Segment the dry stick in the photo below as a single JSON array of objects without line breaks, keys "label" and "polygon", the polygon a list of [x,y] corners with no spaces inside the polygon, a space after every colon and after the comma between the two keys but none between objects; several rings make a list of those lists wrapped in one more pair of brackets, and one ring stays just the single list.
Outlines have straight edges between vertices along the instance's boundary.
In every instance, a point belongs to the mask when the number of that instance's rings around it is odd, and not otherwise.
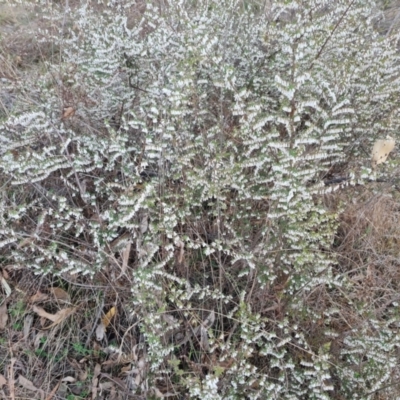
[{"label": "dry stick", "polygon": [[123,336],[122,335],[121,343],[119,347],[119,353],[118,360],[120,359],[122,354],[122,350],[125,338],[128,334],[130,330],[136,327],[141,321],[139,318],[138,321],[134,323],[135,324],[129,326],[126,330]]},{"label": "dry stick", "polygon": [[320,49],[315,58],[312,62],[310,66],[310,70],[312,68],[313,64],[321,55],[328,42],[330,41],[334,34],[337,28],[338,28],[342,21],[344,17],[345,17],[349,10],[355,2],[355,0],[352,0],[352,1],[339,19],[332,31],[331,33],[327,38]]},{"label": "dry stick", "polygon": [[[73,165],[72,157],[71,156],[69,152],[67,147],[66,146],[65,150],[68,160],[74,173],[79,190],[80,192],[81,198],[87,205],[87,201],[86,201],[84,196],[86,192],[86,190],[79,179],[78,175],[74,166]],[[57,132],[60,139],[62,142],[62,136]]]},{"label": "dry stick", "polygon": [[104,305],[106,291],[104,291],[101,301],[101,303],[99,307],[95,318],[95,322],[89,334],[88,335],[85,345],[86,348],[88,348],[90,343],[91,338],[93,334],[97,327],[97,321],[100,319]]},{"label": "dry stick", "polygon": [[52,390],[48,396],[47,396],[45,400],[51,400],[53,398],[57,391],[62,381],[61,378],[59,381]]},{"label": "dry stick", "polygon": [[379,392],[383,390],[400,384],[400,382],[395,382],[382,386],[382,387],[370,392],[366,393],[365,396],[370,396]]},{"label": "dry stick", "polygon": [[105,373],[100,373],[100,376],[108,379],[116,384],[122,389],[125,391],[123,392],[128,392],[128,390],[127,388],[122,381],[114,379],[114,377],[109,374]]},{"label": "dry stick", "polygon": [[14,369],[14,365],[17,360],[16,358],[12,357],[10,361],[10,364],[8,368],[9,373],[8,374],[9,379],[8,382],[9,386],[10,398],[11,400],[15,400],[15,388]]},{"label": "dry stick", "polygon": [[98,377],[101,371],[101,365],[97,363],[94,369],[94,373],[92,381],[92,400],[96,400],[97,396],[97,392],[98,388],[97,387],[99,382],[99,378]]},{"label": "dry stick", "polygon": [[400,17],[400,11],[398,11],[395,18],[393,20],[390,26],[386,35],[387,38],[391,33],[396,23],[399,21]]}]

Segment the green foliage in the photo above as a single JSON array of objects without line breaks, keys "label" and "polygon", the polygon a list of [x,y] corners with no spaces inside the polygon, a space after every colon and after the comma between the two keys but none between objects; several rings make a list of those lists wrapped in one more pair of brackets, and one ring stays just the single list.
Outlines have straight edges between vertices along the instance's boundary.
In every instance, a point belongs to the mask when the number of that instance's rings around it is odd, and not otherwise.
[{"label": "green foliage", "polygon": [[[191,341],[199,354],[213,355],[214,365],[203,378],[177,376],[183,390],[200,399],[327,399],[334,390],[333,379],[340,375],[348,399],[386,384],[396,369],[395,360],[385,367],[371,356],[378,353],[382,360],[393,352],[394,336],[389,326],[387,344],[373,330],[360,342],[361,328],[351,333],[340,357],[335,358],[328,344],[335,331],[321,329],[321,337],[311,338],[307,328],[336,312],[330,304],[324,309],[308,300],[316,291],[339,292],[345,283],[334,271],[336,261],[330,250],[337,227],[337,214],[323,206],[324,180],[330,169],[362,155],[359,146],[382,134],[394,135],[398,126],[399,60],[395,48],[397,37],[382,38],[374,29],[372,0],[337,0],[278,1],[262,10],[250,2],[177,0],[168,6],[146,1],[146,9],[129,28],[126,14],[135,3],[113,1],[100,12],[85,4],[72,14],[73,24],[65,35],[51,38],[61,50],[60,63],[47,65],[47,74],[37,81],[26,82],[26,89],[36,100],[30,109],[14,113],[1,126],[0,245],[9,262],[31,267],[41,274],[95,274],[108,266],[128,242],[133,243],[130,260],[133,268],[132,303],[143,336],[149,381],[180,374],[182,370],[169,362]],[[379,340],[365,366],[353,375],[357,354]],[[265,309],[253,310],[249,301],[256,292],[270,299]],[[54,24],[63,23],[64,14],[53,11]],[[127,231],[127,240],[114,247],[115,239]],[[199,324],[188,334],[184,327],[194,320]],[[218,316],[208,325],[204,323],[212,311]],[[73,107],[75,115],[64,117],[67,107]],[[88,351],[77,342],[75,352]]]},{"label": "green foliage", "polygon": [[85,356],[90,355],[93,351],[89,349],[86,348],[82,343],[78,342],[72,344],[73,350],[80,356]]},{"label": "green foliage", "polygon": [[19,319],[24,316],[26,308],[26,305],[24,300],[22,299],[18,299],[18,301],[12,304],[12,305],[9,309],[9,314],[14,318],[18,320]]}]

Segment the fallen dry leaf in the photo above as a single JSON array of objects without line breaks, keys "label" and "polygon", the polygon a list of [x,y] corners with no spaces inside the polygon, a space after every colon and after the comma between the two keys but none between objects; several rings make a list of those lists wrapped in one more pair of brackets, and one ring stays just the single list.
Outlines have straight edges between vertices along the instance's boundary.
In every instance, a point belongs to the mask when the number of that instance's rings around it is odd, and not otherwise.
[{"label": "fallen dry leaf", "polygon": [[76,308],[72,307],[59,310],[56,314],[52,314],[48,313],[42,308],[34,305],[32,308],[34,312],[38,314],[41,317],[48,319],[54,323],[44,328],[45,329],[49,329],[55,326],[63,321],[75,312]]},{"label": "fallen dry leaf", "polygon": [[30,380],[27,379],[21,375],[20,375],[18,379],[19,384],[20,384],[26,389],[34,391],[37,391],[37,389]]},{"label": "fallen dry leaf", "polygon": [[53,398],[57,391],[61,383],[61,379],[55,386],[50,393],[46,398],[45,400],[51,400]]},{"label": "fallen dry leaf", "polygon": [[96,364],[93,375],[92,384],[92,400],[94,400],[97,398],[98,384],[99,380],[98,377],[101,371],[101,366],[100,364]]},{"label": "fallen dry leaf", "polygon": [[45,328],[46,330],[51,328],[55,326],[63,321],[75,312],[76,308],[70,307],[72,308],[66,308],[61,310],[56,313],[57,316],[58,314],[58,319],[52,324]]},{"label": "fallen dry leaf", "polygon": [[6,329],[5,328],[7,323],[8,317],[7,308],[7,304],[5,300],[0,308],[0,330]]},{"label": "fallen dry leaf", "polygon": [[19,248],[19,249],[29,245],[33,242],[33,238],[27,238],[23,240],[19,243],[17,247]]},{"label": "fallen dry leaf", "polygon": [[377,165],[385,162],[389,154],[394,148],[395,144],[395,140],[391,137],[389,136],[388,135],[386,139],[380,139],[376,141],[373,147],[372,154],[372,165],[375,166]]},{"label": "fallen dry leaf", "polygon": [[132,367],[131,365],[127,365],[127,366],[121,368],[121,373],[128,373],[132,371]]},{"label": "fallen dry leaf", "polygon": [[106,332],[107,326],[110,325],[111,320],[114,316],[117,310],[115,306],[111,307],[107,314],[105,315],[97,326],[96,331],[96,338],[99,342],[102,341]]},{"label": "fallen dry leaf", "polygon": [[1,374],[0,375],[0,389],[5,385],[7,384],[7,381],[5,377]]},{"label": "fallen dry leaf", "polygon": [[114,384],[111,388],[110,392],[110,396],[109,399],[112,400],[117,400],[117,392],[115,387]]},{"label": "fallen dry leaf", "polygon": [[80,381],[85,381],[87,379],[88,375],[88,371],[86,369],[82,371],[80,371],[78,376]]},{"label": "fallen dry leaf", "polygon": [[37,291],[37,293],[31,296],[29,300],[30,303],[36,303],[44,301],[48,299],[48,295],[43,293],[39,291]]},{"label": "fallen dry leaf", "polygon": [[124,381],[121,379],[117,377],[112,376],[109,374],[105,373],[101,373],[101,377],[105,378],[110,380],[116,384],[125,392],[127,391],[127,387]]},{"label": "fallen dry leaf", "polygon": [[0,280],[1,280],[1,284],[6,294],[6,297],[9,297],[11,295],[12,291],[10,287],[4,277],[1,277]]},{"label": "fallen dry leaf", "polygon": [[54,296],[57,300],[68,302],[70,301],[70,297],[68,293],[66,291],[59,287],[52,287],[51,286],[50,291]]},{"label": "fallen dry leaf", "polygon": [[72,107],[68,107],[64,108],[62,119],[66,119],[72,117],[75,113],[75,109]]},{"label": "fallen dry leaf", "polygon": [[27,315],[24,320],[23,335],[23,339],[26,340],[28,339],[33,321],[33,316],[31,315]]},{"label": "fallen dry leaf", "polygon": [[176,243],[179,250],[178,262],[180,265],[183,261],[184,255],[184,242],[178,239],[177,243]]},{"label": "fallen dry leaf", "polygon": [[75,378],[71,376],[68,376],[61,379],[62,382],[67,382],[72,383],[76,382],[76,379]]},{"label": "fallen dry leaf", "polygon": [[157,388],[155,387],[151,388],[153,389],[153,392],[156,398],[164,398],[164,397],[163,393]]},{"label": "fallen dry leaf", "polygon": [[116,308],[117,307],[113,306],[102,319],[102,322],[105,328],[107,328],[111,321],[111,320],[116,313]]},{"label": "fallen dry leaf", "polygon": [[98,325],[96,329],[96,337],[97,341],[102,341],[104,337],[106,328],[105,327],[102,321],[98,324]]},{"label": "fallen dry leaf", "polygon": [[169,392],[165,392],[167,393],[163,393],[163,398],[175,397],[176,395],[175,393]]},{"label": "fallen dry leaf", "polygon": [[21,375],[20,375],[18,379],[18,383],[26,389],[32,391],[39,393],[40,399],[44,399],[45,395],[43,390],[38,388],[35,386],[34,386],[32,382]]},{"label": "fallen dry leaf", "polygon": [[128,242],[126,247],[123,252],[122,257],[122,269],[121,274],[124,274],[127,268],[130,254],[131,248],[131,242]]},{"label": "fallen dry leaf", "polygon": [[110,390],[113,385],[113,383],[109,381],[107,382],[99,383],[100,395],[101,395],[103,390]]},{"label": "fallen dry leaf", "polygon": [[34,312],[38,314],[39,316],[50,320],[53,322],[57,321],[59,317],[58,318],[57,314],[52,314],[48,313],[42,308],[37,306],[33,306],[32,308]]}]

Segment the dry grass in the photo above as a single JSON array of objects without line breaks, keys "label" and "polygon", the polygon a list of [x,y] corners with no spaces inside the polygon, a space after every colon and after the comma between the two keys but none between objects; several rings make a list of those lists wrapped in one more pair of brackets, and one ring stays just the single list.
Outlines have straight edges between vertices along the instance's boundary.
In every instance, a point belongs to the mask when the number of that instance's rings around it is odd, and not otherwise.
[{"label": "dry grass", "polygon": [[56,51],[49,43],[41,42],[37,40],[40,35],[39,30],[48,28],[49,23],[41,18],[39,10],[27,4],[23,6],[14,6],[3,4],[0,7],[0,71],[1,77],[9,79],[16,79],[18,73],[26,70],[30,70],[46,60],[54,56]]},{"label": "dry grass", "polygon": [[[85,397],[92,389],[92,378],[96,364],[102,364],[102,373],[115,377],[121,374],[121,369],[136,357],[133,350],[138,343],[139,334],[135,327],[135,322],[126,305],[130,296],[129,285],[122,279],[114,283],[104,275],[97,277],[91,282],[68,282],[62,278],[39,277],[24,269],[16,270],[11,267],[2,271],[13,291],[8,300],[8,311],[9,319],[0,344],[1,374],[8,376],[7,371],[13,357],[19,360],[14,367],[15,377],[23,376],[32,382],[35,387],[41,389],[47,396],[56,385],[61,382],[60,386],[54,398],[62,399],[70,395]],[[35,307],[40,307],[52,314],[67,307],[73,307],[77,310],[69,317],[51,329],[46,329],[50,322],[35,313]],[[95,340],[96,335],[95,330],[99,319],[114,306],[118,310],[107,329],[104,339],[99,342]],[[14,388],[15,398],[29,398],[33,391],[17,384]],[[61,293],[69,295],[66,300],[58,295],[53,294],[54,288],[61,288]],[[122,350],[122,358],[112,348]],[[102,382],[111,382],[109,377],[103,377]],[[110,391],[113,385],[102,385],[109,388],[104,394]],[[119,392],[124,393],[123,388],[119,387]],[[10,397],[11,392],[6,390]]]},{"label": "dry grass", "polygon": [[381,31],[386,34],[390,34],[398,31],[400,27],[400,2],[397,0],[380,0],[379,2],[383,10],[384,14],[384,20],[380,21],[379,25]]},{"label": "dry grass", "polygon": [[377,317],[381,317],[388,306],[400,300],[400,264],[398,256],[398,251],[400,243],[400,206],[398,192],[392,193],[386,188],[385,192],[376,194],[366,190],[353,198],[341,216],[341,224],[338,236],[338,244],[336,250],[339,257],[339,268],[341,273],[346,275],[354,286],[354,292],[350,295],[358,299],[362,299]]}]

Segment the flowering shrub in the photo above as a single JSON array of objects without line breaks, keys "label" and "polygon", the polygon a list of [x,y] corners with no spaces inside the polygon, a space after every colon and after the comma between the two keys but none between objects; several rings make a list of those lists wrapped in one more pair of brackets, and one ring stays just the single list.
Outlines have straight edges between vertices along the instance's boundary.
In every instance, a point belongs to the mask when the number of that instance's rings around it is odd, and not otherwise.
[{"label": "flowering shrub", "polygon": [[[136,2],[114,0],[98,8],[87,4],[71,11],[67,22],[63,10],[49,13],[55,26],[62,24],[64,35],[42,32],[43,40],[52,40],[61,57],[46,64],[46,73],[39,79],[26,82],[26,89],[36,101],[28,108],[22,106],[1,122],[1,248],[5,264],[23,265],[42,274],[94,276],[110,268],[115,279],[128,272],[132,280],[132,314],[139,322],[148,370],[141,391],[160,381],[176,380],[176,390],[189,391],[193,398],[256,399],[329,399],[333,393],[363,397],[399,376],[396,363],[371,362],[377,353],[383,359],[393,352],[394,341],[387,345],[364,345],[382,339],[371,330],[365,342],[356,339],[364,328],[353,328],[338,355],[331,351],[331,343],[341,336],[329,322],[340,312],[328,299],[346,291],[347,280],[334,268],[338,263],[331,249],[337,226],[337,211],[326,207],[323,195],[333,188],[323,181],[345,165],[352,165],[354,176],[369,176],[368,157],[363,152],[378,135],[395,135],[398,125],[399,61],[396,49],[397,36],[383,37],[375,30],[372,0],[335,0],[278,1],[260,6],[253,2],[176,0],[169,5],[150,0],[139,13]],[[352,372],[362,348],[369,367]],[[336,377],[347,384],[341,389]]]}]

